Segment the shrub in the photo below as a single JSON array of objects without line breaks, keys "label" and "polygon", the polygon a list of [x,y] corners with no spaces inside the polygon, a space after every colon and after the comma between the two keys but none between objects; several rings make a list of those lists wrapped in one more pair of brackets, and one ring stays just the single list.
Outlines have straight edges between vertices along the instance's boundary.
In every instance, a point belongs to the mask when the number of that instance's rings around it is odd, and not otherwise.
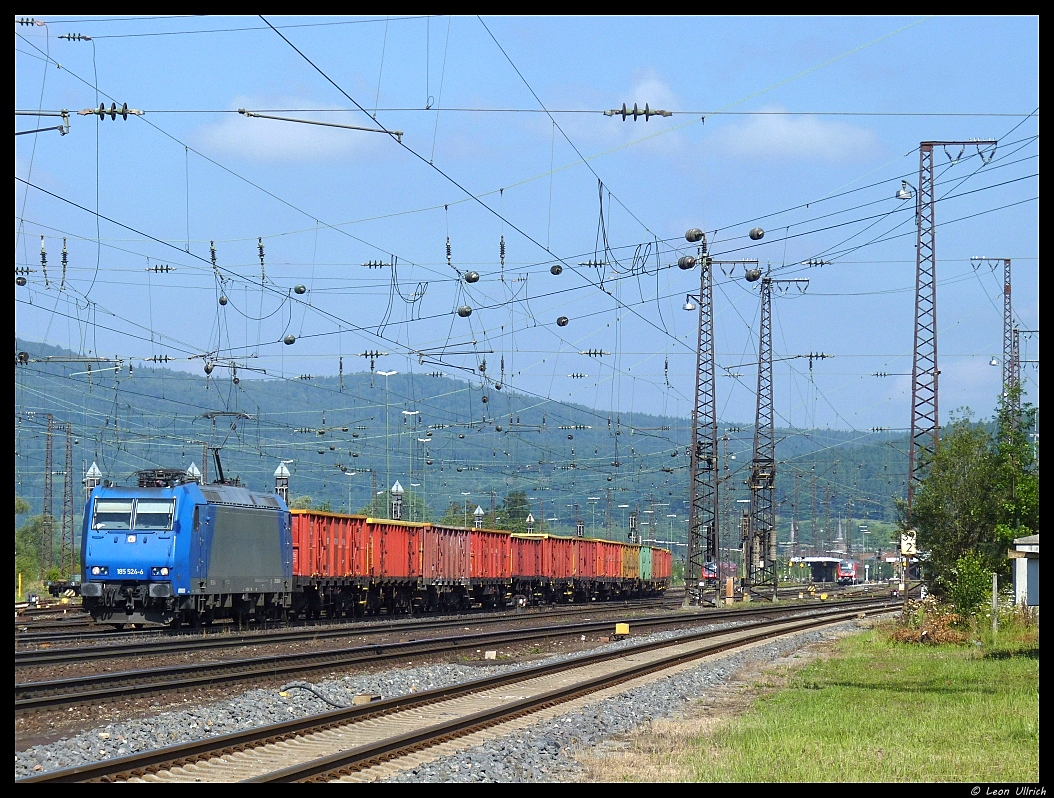
[{"label": "shrub", "polygon": [[958,614],[964,617],[974,615],[985,602],[991,591],[992,572],[985,567],[984,562],[976,553],[971,551],[958,558],[953,573],[953,579],[949,592],[949,596]]},{"label": "shrub", "polygon": [[917,643],[933,645],[946,644],[961,644],[967,642],[967,636],[956,628],[962,621],[962,616],[951,612],[932,595],[918,601],[909,601],[897,624],[889,635],[892,641],[902,643]]}]

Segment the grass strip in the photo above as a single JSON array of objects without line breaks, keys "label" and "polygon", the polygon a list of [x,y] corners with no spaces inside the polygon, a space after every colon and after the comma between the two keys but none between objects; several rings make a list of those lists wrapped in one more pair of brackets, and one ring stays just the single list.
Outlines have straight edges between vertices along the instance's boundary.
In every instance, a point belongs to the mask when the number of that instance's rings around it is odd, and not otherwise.
[{"label": "grass strip", "polygon": [[1034,627],[1035,640],[1018,640],[996,647],[900,644],[889,642],[887,629],[879,628],[835,642],[833,656],[810,664],[792,675],[787,688],[758,698],[752,710],[710,733],[694,739],[680,762],[691,780],[706,782],[1033,782],[1039,779],[1038,627]]}]

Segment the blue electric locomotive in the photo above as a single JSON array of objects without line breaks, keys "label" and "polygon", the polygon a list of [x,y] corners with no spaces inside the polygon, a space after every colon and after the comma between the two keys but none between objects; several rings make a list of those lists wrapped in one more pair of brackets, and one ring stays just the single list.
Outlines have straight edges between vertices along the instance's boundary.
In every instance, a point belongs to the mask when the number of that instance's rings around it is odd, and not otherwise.
[{"label": "blue electric locomotive", "polygon": [[138,487],[96,486],[85,509],[81,557],[84,571],[81,592],[86,609],[96,621],[115,625],[157,623],[177,626],[185,622],[196,625],[227,617],[243,620],[281,618],[292,605],[292,545],[289,510],[280,496],[227,484],[200,485],[179,471],[140,471]]}]

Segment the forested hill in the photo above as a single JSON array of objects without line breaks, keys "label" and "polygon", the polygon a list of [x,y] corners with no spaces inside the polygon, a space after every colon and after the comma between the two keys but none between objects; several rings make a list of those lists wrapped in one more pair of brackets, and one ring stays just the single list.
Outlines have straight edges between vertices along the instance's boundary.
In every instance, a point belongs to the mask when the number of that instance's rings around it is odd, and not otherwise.
[{"label": "forested hill", "polygon": [[[490,508],[493,493],[498,507],[511,491],[526,491],[532,512],[560,532],[574,524],[575,505],[588,530],[601,534],[610,516],[610,536],[621,536],[630,509],[651,510],[650,537],[682,540],[686,532],[689,419],[597,410],[444,376],[415,373],[384,377],[361,372],[335,377],[276,378],[217,369],[207,376],[138,362],[47,362],[45,358],[72,359],[74,354],[61,348],[15,339],[15,489],[38,513],[42,504],[46,414],[54,415],[54,471],[65,472],[65,424],[71,425],[73,475],[79,512],[83,471],[94,461],[117,484],[132,482],[138,468],[202,466],[203,446],[218,447],[225,473],[256,489],[272,489],[274,471],[280,461],[290,461],[291,493],[340,510],[359,511],[396,478],[439,518],[453,505]],[[834,530],[840,517],[853,524],[894,518],[893,496],[902,494],[906,470],[906,435],[827,430],[777,430],[777,498],[782,541],[796,502],[803,536],[808,540],[814,511],[817,527]],[[729,523],[738,515],[748,494],[743,482],[751,455],[752,427],[722,423],[724,514]],[[54,513],[61,513],[63,474],[55,473]],[[18,352],[27,352],[29,363],[18,364]],[[216,478],[215,462],[210,457],[209,478]]]}]

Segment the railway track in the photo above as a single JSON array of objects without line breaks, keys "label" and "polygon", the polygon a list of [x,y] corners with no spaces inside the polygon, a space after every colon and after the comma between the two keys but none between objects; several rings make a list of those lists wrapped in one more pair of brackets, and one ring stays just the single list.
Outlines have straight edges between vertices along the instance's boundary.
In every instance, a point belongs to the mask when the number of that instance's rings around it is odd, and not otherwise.
[{"label": "railway track", "polygon": [[392,630],[435,623],[456,626],[467,622],[476,623],[479,619],[575,615],[589,613],[605,613],[662,608],[675,608],[680,606],[682,600],[678,597],[529,608],[518,610],[469,612],[455,615],[379,616],[350,620],[346,618],[323,619],[318,621],[301,622],[294,626],[265,626],[239,632],[235,626],[226,624],[200,629],[185,629],[175,630],[161,626],[142,629],[95,628],[85,631],[71,623],[72,632],[24,632],[16,635],[15,644],[65,643],[82,642],[111,638],[133,640],[148,640],[209,638],[240,639],[251,645],[255,636],[287,633],[310,638],[313,633],[322,633],[331,628],[339,629],[338,635],[379,626]]},{"label": "railway track", "polygon": [[[611,629],[611,620],[578,622],[395,642],[369,644],[344,648],[213,661],[142,670],[95,674],[65,679],[28,681],[15,684],[15,715],[84,703],[98,703],[151,693],[176,691],[249,681],[274,680],[317,671],[404,660],[410,657],[446,656],[464,650],[526,643],[560,637],[601,633]],[[653,629],[694,622],[710,625],[732,620],[803,612],[803,607],[769,606],[748,609],[707,611],[689,614],[631,618],[635,630]],[[853,602],[865,607],[867,601]]]},{"label": "railway track", "polygon": [[662,641],[644,643],[613,651],[579,656],[561,662],[530,667],[453,686],[337,710],[301,719],[20,779],[20,783],[223,781],[286,782],[363,778],[357,772],[400,757],[420,762],[421,752],[449,741],[485,732],[500,734],[496,727],[604,690],[631,687],[634,680],[690,663],[702,657],[769,639],[896,608],[889,601],[873,600],[850,607],[829,605],[809,610],[808,616],[791,619],[760,619],[735,629],[694,631]]},{"label": "railway track", "polygon": [[[250,633],[166,636],[143,640],[138,638],[125,642],[87,647],[47,648],[14,651],[15,668],[50,666],[96,660],[114,660],[183,652],[337,639],[352,636],[374,636],[398,633],[419,633],[445,629],[463,628],[468,624],[477,627],[495,626],[517,621],[539,620],[538,616],[522,616],[504,614],[496,617],[490,615],[366,624],[339,624]],[[649,604],[644,606],[608,607],[582,607],[573,615],[603,616],[616,613],[634,621],[627,612],[663,608],[663,604]]]}]

